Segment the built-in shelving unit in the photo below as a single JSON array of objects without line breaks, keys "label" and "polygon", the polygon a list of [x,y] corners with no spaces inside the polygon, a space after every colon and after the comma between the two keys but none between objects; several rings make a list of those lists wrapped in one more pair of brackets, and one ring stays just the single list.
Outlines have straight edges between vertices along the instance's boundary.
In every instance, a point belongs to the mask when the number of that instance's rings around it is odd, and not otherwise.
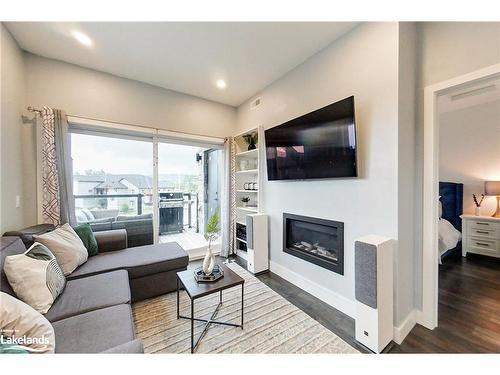
[{"label": "built-in shelving unit", "polygon": [[[246,226],[246,215],[257,214],[261,212],[261,195],[259,189],[261,185],[260,160],[260,140],[262,137],[262,130],[258,128],[254,128],[244,132],[235,136],[236,158],[236,172],[235,176],[236,190],[236,211],[235,213],[237,225]],[[235,232],[235,247],[237,255],[248,261],[247,241],[241,238]],[[248,150],[248,143],[245,141],[244,136],[252,133],[258,135],[258,141],[255,149]],[[245,203],[240,200],[245,197],[249,198],[249,202]],[[247,187],[250,183],[250,188]]]},{"label": "built-in shelving unit", "polygon": [[253,174],[258,175],[259,172],[258,169],[253,169],[249,170],[239,170],[235,172],[238,174],[252,175]]}]

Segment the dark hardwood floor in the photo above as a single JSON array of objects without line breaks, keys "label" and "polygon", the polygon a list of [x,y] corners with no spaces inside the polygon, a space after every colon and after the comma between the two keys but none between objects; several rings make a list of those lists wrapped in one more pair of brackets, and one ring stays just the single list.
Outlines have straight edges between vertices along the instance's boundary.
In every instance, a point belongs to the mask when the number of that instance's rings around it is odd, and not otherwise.
[{"label": "dark hardwood floor", "polygon": [[[393,353],[500,353],[500,260],[496,259],[472,255],[464,258],[459,255],[452,255],[444,259],[439,274],[439,326],[431,331],[417,324],[401,345],[393,344],[389,345],[384,352]],[[267,272],[256,276],[261,281],[328,329],[362,352],[369,352],[354,339],[354,319],[333,308],[329,305],[273,273]],[[231,258],[245,268],[245,262],[239,258]],[[190,267],[199,267],[202,261],[190,262]]]},{"label": "dark hardwood floor", "polygon": [[433,330],[429,330],[419,325],[413,329],[400,346],[395,345],[391,351],[401,353],[500,353],[500,260],[471,254],[464,258],[458,253],[445,258],[439,270],[439,288],[438,327]]}]

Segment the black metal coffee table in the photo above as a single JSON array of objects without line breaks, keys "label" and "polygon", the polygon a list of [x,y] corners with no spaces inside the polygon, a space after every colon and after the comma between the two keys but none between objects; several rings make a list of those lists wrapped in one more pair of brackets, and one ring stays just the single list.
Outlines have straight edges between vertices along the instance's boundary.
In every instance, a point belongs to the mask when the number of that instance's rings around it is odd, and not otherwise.
[{"label": "black metal coffee table", "polygon": [[[197,282],[194,278],[193,270],[188,270],[177,273],[177,319],[181,318],[191,320],[191,353],[193,353],[201,340],[203,338],[211,324],[218,324],[243,328],[244,279],[239,276],[225,265],[221,263],[220,267],[224,270],[224,277],[214,282]],[[223,290],[228,289],[240,285],[241,285],[241,324],[236,324],[218,321],[215,318],[222,304],[223,298]],[[194,303],[196,299],[212,294],[219,291],[219,303],[209,319],[194,318]],[[191,316],[188,317],[180,315],[179,308],[179,299],[180,283],[184,287],[191,301]],[[195,343],[194,338],[194,321],[206,322],[205,327]]]}]

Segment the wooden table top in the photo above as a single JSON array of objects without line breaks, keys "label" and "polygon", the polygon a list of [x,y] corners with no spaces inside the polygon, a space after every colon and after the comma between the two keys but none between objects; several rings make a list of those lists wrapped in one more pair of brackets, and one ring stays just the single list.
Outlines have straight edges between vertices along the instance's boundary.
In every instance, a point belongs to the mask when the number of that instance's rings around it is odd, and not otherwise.
[{"label": "wooden table top", "polygon": [[190,269],[183,271],[177,273],[177,277],[181,282],[189,296],[193,299],[201,297],[223,290],[239,285],[244,284],[244,279],[238,275],[224,264],[218,264],[224,270],[224,276],[220,279],[214,282],[197,282],[194,277],[194,270]]}]

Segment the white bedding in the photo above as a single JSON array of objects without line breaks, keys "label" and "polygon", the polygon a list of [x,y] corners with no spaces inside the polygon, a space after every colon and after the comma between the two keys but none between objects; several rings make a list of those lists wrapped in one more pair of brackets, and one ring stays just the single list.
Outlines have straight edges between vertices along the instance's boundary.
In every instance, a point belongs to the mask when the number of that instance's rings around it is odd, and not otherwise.
[{"label": "white bedding", "polygon": [[447,251],[456,247],[458,243],[462,237],[461,232],[454,228],[452,224],[448,221],[440,217],[438,226],[439,238],[439,264],[441,264],[441,256]]}]

